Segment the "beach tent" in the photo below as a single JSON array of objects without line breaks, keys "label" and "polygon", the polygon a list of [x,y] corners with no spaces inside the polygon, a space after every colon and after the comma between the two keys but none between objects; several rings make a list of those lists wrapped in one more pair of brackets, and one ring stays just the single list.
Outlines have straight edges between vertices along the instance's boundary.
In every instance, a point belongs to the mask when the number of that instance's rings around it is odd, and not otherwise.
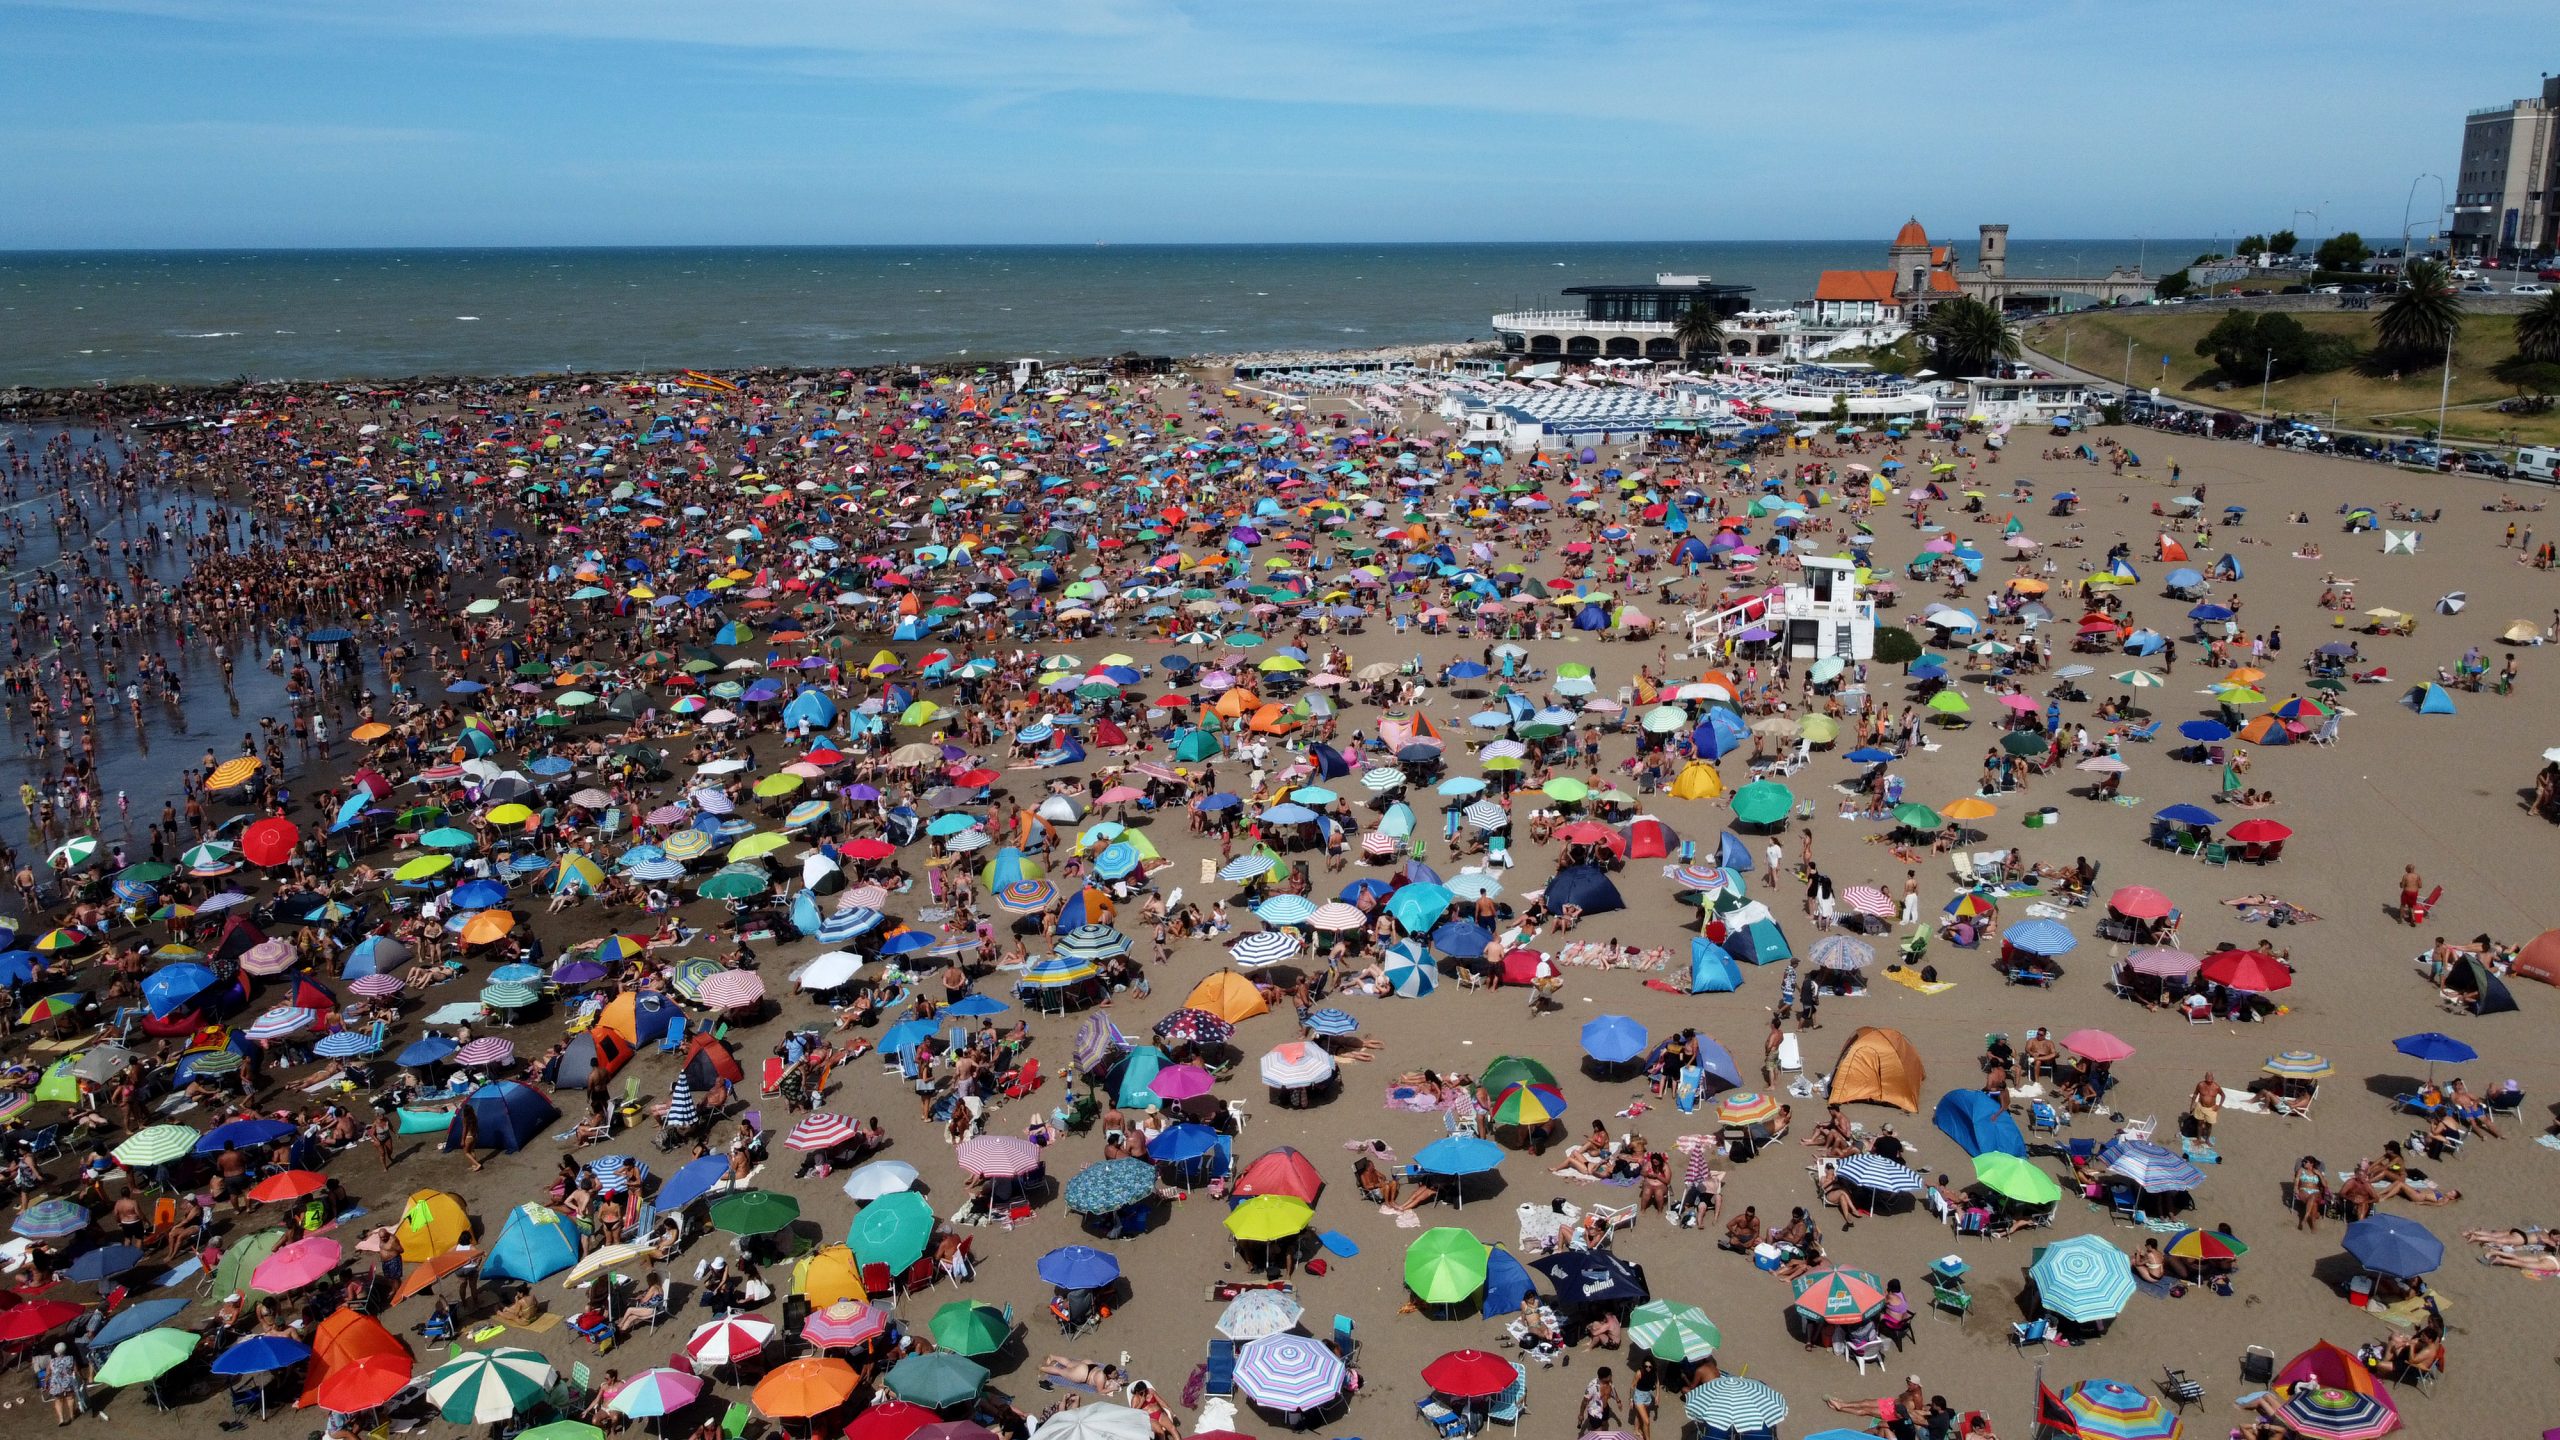
[{"label": "beach tent", "polygon": [[1029,857],[1016,847],[1008,846],[998,850],[981,870],[981,880],[991,892],[999,892],[1009,885],[1025,881],[1043,879],[1046,868],[1038,861]]},{"label": "beach tent", "polygon": [[2163,562],[2183,562],[2190,558],[2182,544],[2163,532],[2156,538],[2159,552],[2157,558]]},{"label": "beach tent", "polygon": [[491,1245],[481,1267],[482,1280],[515,1279],[531,1285],[572,1267],[582,1254],[582,1225],[577,1221],[543,1204],[525,1203],[511,1211],[495,1242]]},{"label": "beach tent", "polygon": [[1718,798],[1725,793],[1724,783],[1716,766],[1705,760],[1691,760],[1668,787],[1670,795],[1685,800],[1698,800]]},{"label": "beach tent", "polygon": [[2027,1144],[2015,1121],[1997,1099],[1979,1090],[1956,1090],[1943,1095],[1933,1111],[1933,1123],[1960,1146],[1969,1157],[1997,1153],[2027,1158]]},{"label": "beach tent", "polygon": [[1266,1013],[1269,1008],[1251,980],[1232,970],[1222,969],[1199,982],[1184,1000],[1184,1008],[1201,1010],[1233,1024]]},{"label": "beach tent", "polygon": [[677,1009],[664,995],[656,992],[627,992],[608,1001],[592,1029],[612,1031],[635,1048],[654,1043],[662,1038],[677,1016]]},{"label": "beach tent", "polygon": [[609,1080],[635,1055],[637,1049],[614,1030],[596,1027],[571,1039],[561,1057],[555,1083],[561,1086],[582,1089],[598,1074]]},{"label": "beach tent", "polygon": [[370,1357],[382,1356],[405,1362],[413,1359],[406,1345],[376,1319],[350,1307],[332,1312],[315,1326],[309,1343],[311,1351],[296,1409],[314,1404],[327,1376]]},{"label": "beach tent", "polygon": [[1605,872],[1594,865],[1577,865],[1561,869],[1545,888],[1544,897],[1550,909],[1560,913],[1568,905],[1577,906],[1584,918],[1625,909],[1623,898]]},{"label": "beach tent", "polygon": [[1692,938],[1689,993],[1728,993],[1738,990],[1742,983],[1742,972],[1732,956],[1713,940],[1701,935]]},{"label": "beach tent", "polygon": [[1792,948],[1771,912],[1760,902],[1750,900],[1720,917],[1724,932],[1718,939],[1735,959],[1754,965],[1765,965],[1793,958]]},{"label": "beach tent", "polygon": [[1629,859],[1650,859],[1676,857],[1681,841],[1677,832],[1658,819],[1650,816],[1639,816],[1624,827],[1621,833],[1626,842],[1625,856]]},{"label": "beach tent", "polygon": [[1848,1041],[1833,1072],[1828,1099],[1831,1104],[1862,1102],[1883,1103],[1915,1114],[1919,1107],[1919,1092],[1926,1075],[1918,1052],[1899,1031],[1878,1027],[1861,1027]]},{"label": "beach tent", "polygon": [[2546,984],[2560,985],[2560,929],[2547,930],[2521,948],[2510,972],[2517,976],[2536,980]]},{"label": "beach tent", "polygon": [[2470,997],[2471,1013],[2485,1015],[2515,1011],[2518,1007],[2503,981],[2489,970],[2477,956],[2465,955],[2455,960],[2444,983],[2444,989]]},{"label": "beach tent", "polygon": [[2431,682],[2418,687],[2408,698],[2408,702],[2420,715],[2433,714],[2451,715],[2457,713],[2450,694],[2443,686]]},{"label": "beach tent", "polygon": [[2323,1339],[2296,1356],[2277,1372],[2272,1383],[2279,1393],[2306,1379],[2322,1387],[2345,1390],[2364,1395],[2377,1395],[2380,1389],[2374,1372],[2348,1352]]},{"label": "beach tent", "polygon": [[[540,1138],[545,1127],[560,1116],[558,1110],[540,1091],[513,1081],[498,1081],[473,1091],[463,1103],[477,1121],[479,1143],[511,1154]],[[458,1109],[448,1132],[444,1148],[449,1151],[461,1148],[464,1112]]]},{"label": "beach tent", "polygon": [[1485,1319],[1505,1318],[1516,1314],[1523,1300],[1537,1293],[1534,1279],[1519,1259],[1501,1246],[1493,1244],[1488,1251],[1482,1304],[1479,1315]]},{"label": "beach tent", "polygon": [[473,1231],[460,1199],[451,1193],[435,1190],[418,1190],[409,1196],[395,1231],[402,1259],[410,1264],[420,1263],[470,1241]]}]

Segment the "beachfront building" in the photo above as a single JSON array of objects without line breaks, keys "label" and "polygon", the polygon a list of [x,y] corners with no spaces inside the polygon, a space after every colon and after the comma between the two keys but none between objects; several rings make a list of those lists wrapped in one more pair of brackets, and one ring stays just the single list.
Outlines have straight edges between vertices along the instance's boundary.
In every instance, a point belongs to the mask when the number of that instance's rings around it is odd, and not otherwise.
[{"label": "beachfront building", "polygon": [[1962,293],[1955,279],[1952,247],[1933,244],[1917,217],[1908,220],[1887,248],[1887,265],[1881,270],[1825,270],[1820,275],[1811,306],[1811,321],[1822,326],[1873,325],[1883,323],[1914,323],[1924,315],[1929,303]]},{"label": "beachfront building", "polygon": [[1959,417],[1977,423],[2043,424],[2058,418],[2081,418],[2090,407],[2091,387],[2086,381],[2051,378],[2008,378],[1968,377],[1963,380]]},{"label": "beachfront building", "polygon": [[1873,659],[1876,622],[1875,601],[1860,594],[1857,563],[1847,558],[1803,555],[1801,576],[1762,595],[1714,610],[1691,611],[1686,618],[1693,655],[1724,657],[1725,642],[1751,632],[1770,631],[1788,657],[1808,661],[1835,658],[1844,662]]},{"label": "beachfront building", "polygon": [[1772,375],[1769,387],[1748,397],[1752,404],[1784,416],[1821,421],[1838,415],[1856,423],[1927,422],[1939,407],[1939,396],[1928,387],[1898,374],[1880,372],[1863,363],[1797,364]]},{"label": "beachfront building", "polygon": [[2460,260],[2493,260],[2512,265],[2560,251],[2560,197],[2552,193],[2560,184],[2560,77],[2544,77],[2540,94],[2472,111],[2465,118],[2450,221],[2451,253]]},{"label": "beachfront building", "polygon": [[1717,283],[1705,275],[1658,274],[1652,284],[1578,285],[1563,291],[1579,308],[1518,311],[1492,316],[1492,324],[1505,353],[1534,361],[1620,359],[1678,361],[1684,357],[1677,335],[1679,323],[1693,305],[1704,302],[1728,322],[1728,332],[1722,354],[1778,354],[1784,342],[1774,329],[1746,331],[1733,320],[1745,312],[1752,287]]}]

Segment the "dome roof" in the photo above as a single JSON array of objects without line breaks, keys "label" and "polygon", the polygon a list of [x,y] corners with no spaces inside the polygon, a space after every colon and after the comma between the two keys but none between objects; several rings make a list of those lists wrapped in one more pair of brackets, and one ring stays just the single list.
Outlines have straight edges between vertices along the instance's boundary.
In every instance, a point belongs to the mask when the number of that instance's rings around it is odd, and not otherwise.
[{"label": "dome roof", "polygon": [[1906,221],[1905,225],[1900,229],[1893,242],[1895,248],[1910,247],[1927,248],[1931,243],[1921,223],[1915,217]]}]

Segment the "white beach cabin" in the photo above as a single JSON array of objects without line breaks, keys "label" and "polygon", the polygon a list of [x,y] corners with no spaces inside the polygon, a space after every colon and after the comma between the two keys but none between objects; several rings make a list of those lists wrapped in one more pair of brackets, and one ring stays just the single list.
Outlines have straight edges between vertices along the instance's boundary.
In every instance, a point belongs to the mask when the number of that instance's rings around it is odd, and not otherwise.
[{"label": "white beach cabin", "polygon": [[1726,638],[1758,624],[1773,630],[1788,657],[1806,661],[1830,656],[1852,661],[1873,659],[1876,622],[1875,602],[1860,595],[1855,562],[1840,558],[1804,556],[1802,577],[1761,596],[1713,611],[1689,612],[1690,654],[1722,656]]}]

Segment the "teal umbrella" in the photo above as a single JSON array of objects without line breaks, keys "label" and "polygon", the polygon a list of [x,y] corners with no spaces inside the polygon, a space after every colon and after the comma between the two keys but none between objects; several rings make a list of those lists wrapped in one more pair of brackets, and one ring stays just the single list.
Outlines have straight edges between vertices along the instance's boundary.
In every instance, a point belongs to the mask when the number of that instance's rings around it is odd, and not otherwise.
[{"label": "teal umbrella", "polygon": [[1736,819],[1751,824],[1771,824],[1786,818],[1793,808],[1795,798],[1787,786],[1773,781],[1758,781],[1746,785],[1734,792],[1731,804]]},{"label": "teal umbrella", "polygon": [[985,1367],[963,1356],[945,1350],[903,1358],[885,1374],[883,1384],[899,1398],[928,1409],[943,1409],[971,1400],[979,1394],[990,1374]]}]

